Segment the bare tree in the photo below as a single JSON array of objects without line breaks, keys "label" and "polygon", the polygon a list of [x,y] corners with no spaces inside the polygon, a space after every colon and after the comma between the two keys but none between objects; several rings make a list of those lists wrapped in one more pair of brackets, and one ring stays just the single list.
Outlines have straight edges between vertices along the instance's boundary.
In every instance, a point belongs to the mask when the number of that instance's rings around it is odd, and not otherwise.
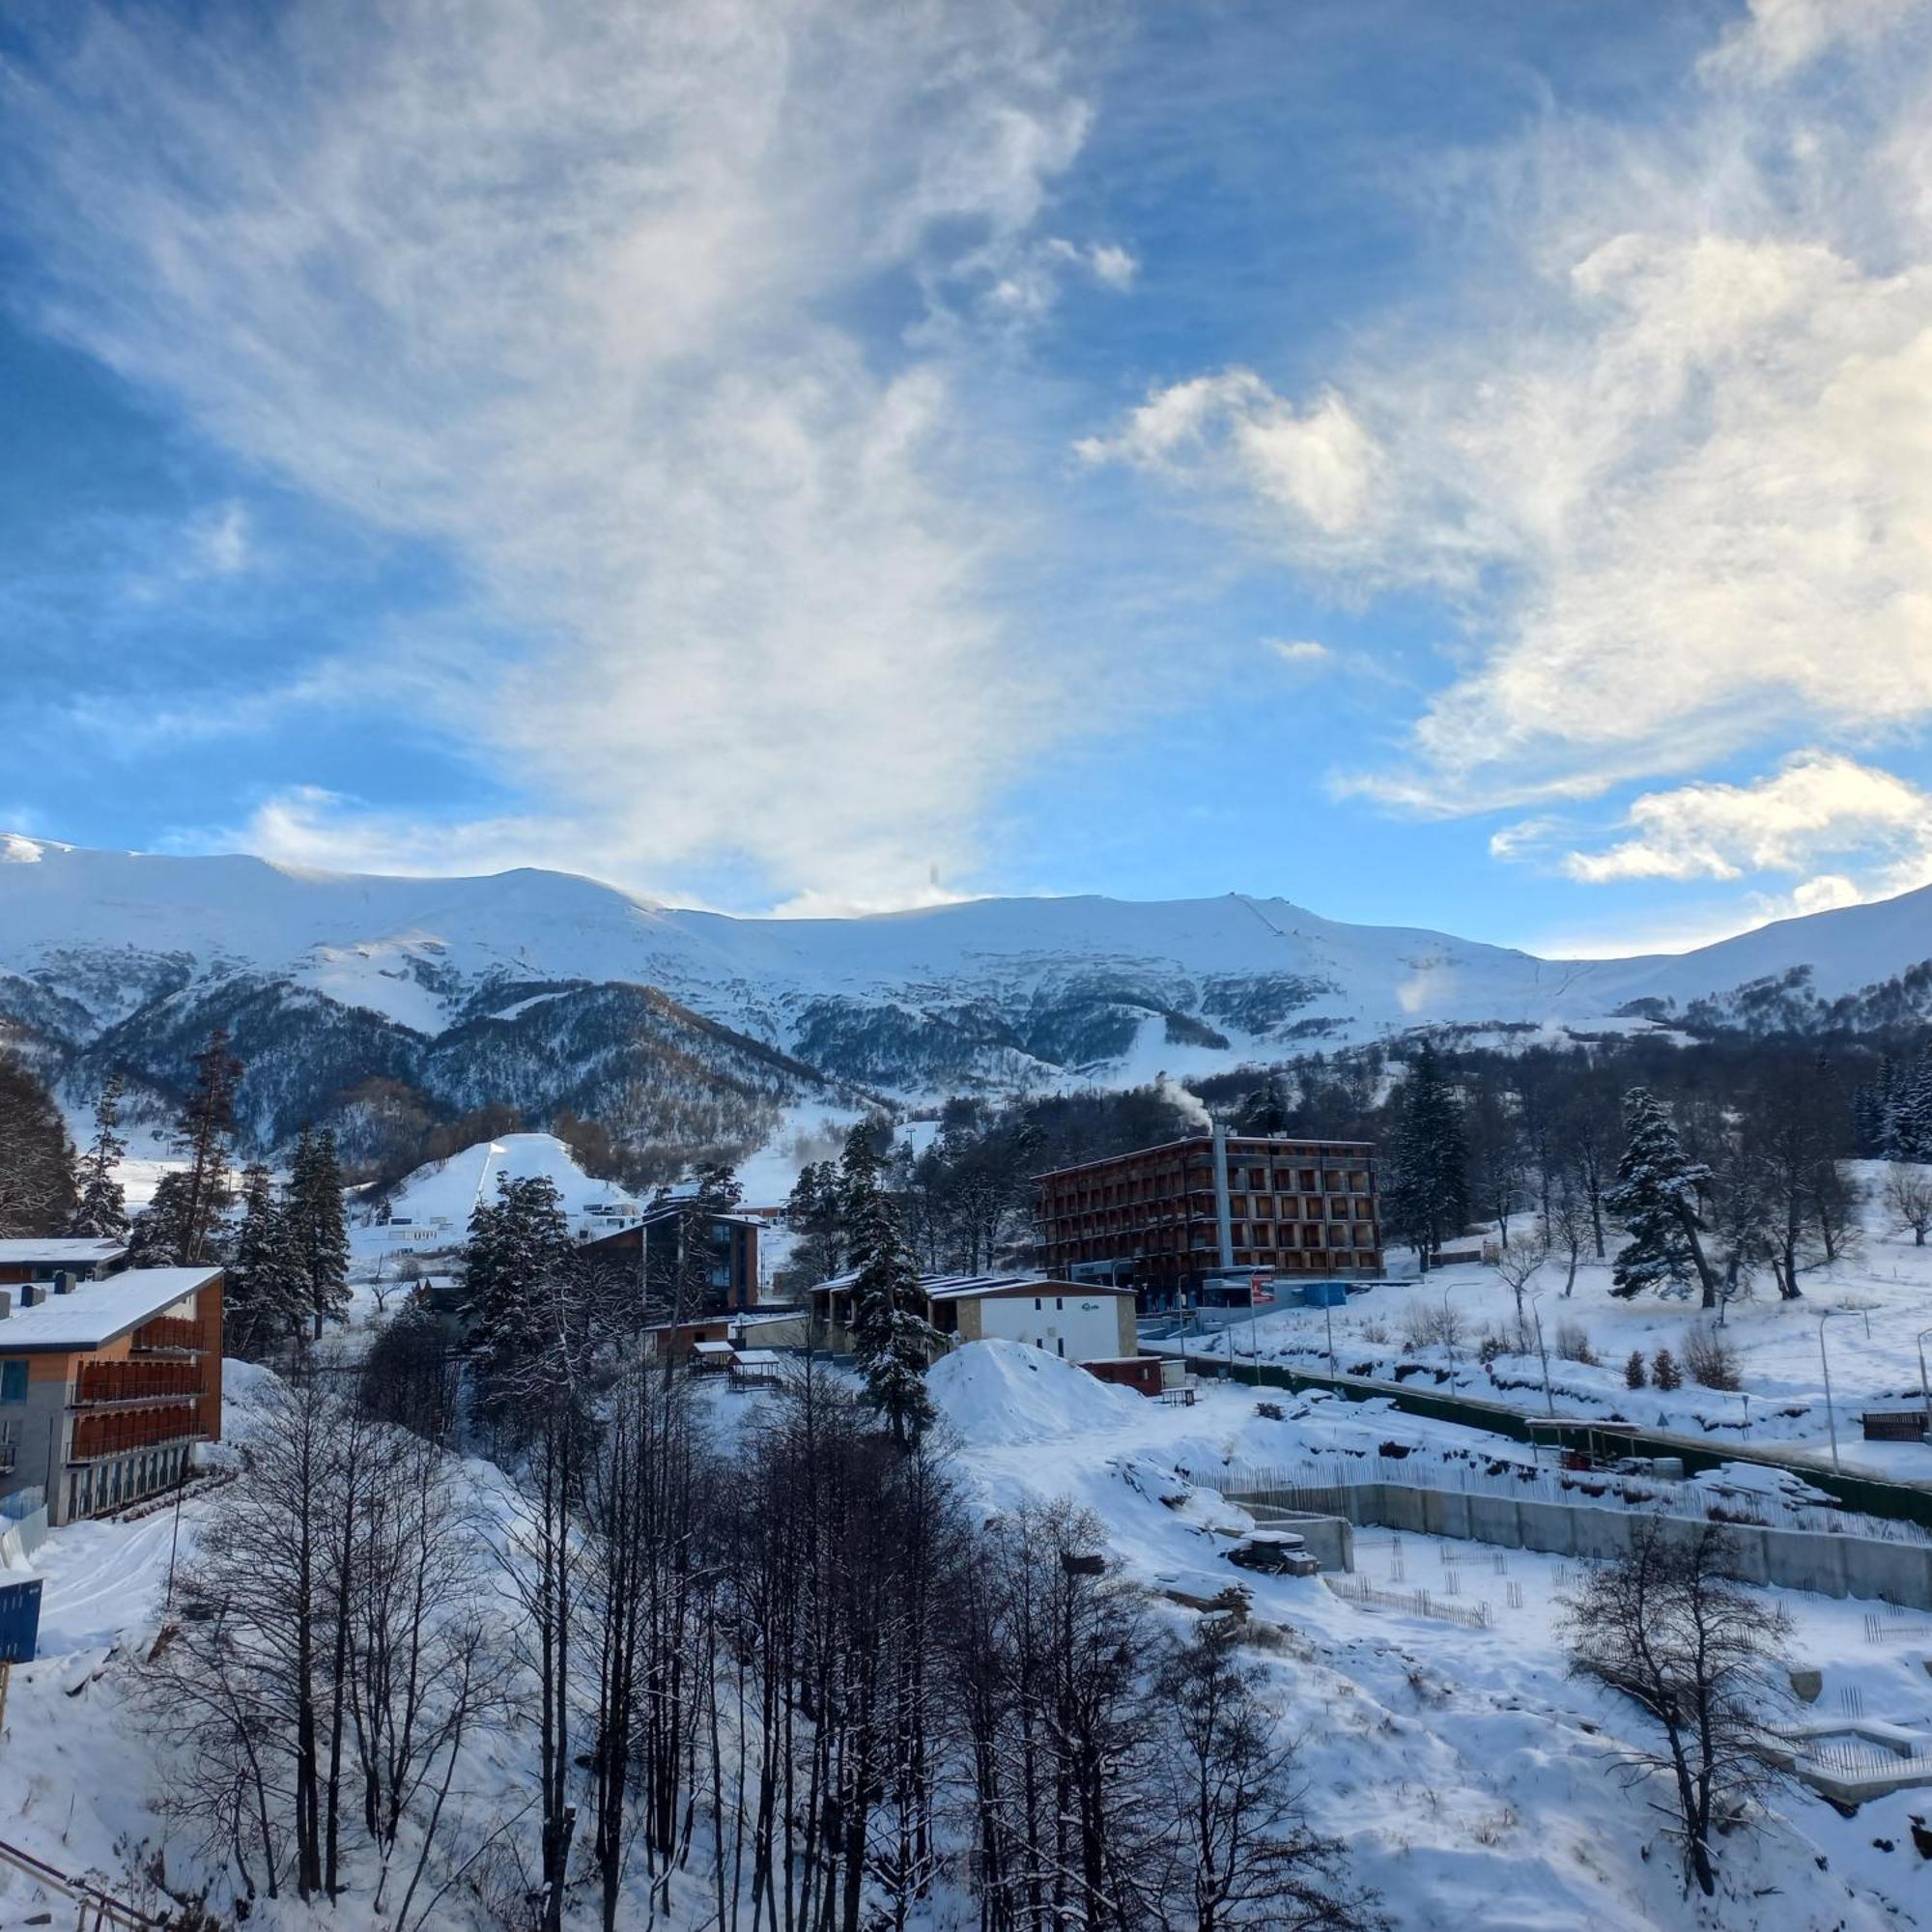
[{"label": "bare tree", "polygon": [[1924,1246],[1928,1230],[1932,1230],[1932,1169],[1914,1164],[1894,1163],[1889,1166],[1882,1193],[1883,1205],[1897,1226],[1908,1229],[1914,1234],[1916,1246]]},{"label": "bare tree", "polygon": [[1628,1695],[1657,1723],[1656,1740],[1630,1747],[1629,1776],[1634,1785],[1666,1779],[1671,1798],[1662,1805],[1684,1859],[1686,1890],[1693,1881],[1707,1896],[1714,1892],[1713,1833],[1742,1819],[1769,1776],[1762,1748],[1779,1696],[1774,1673],[1792,1627],[1784,1609],[1748,1596],[1730,1579],[1730,1540],[1721,1527],[1649,1515],[1633,1521],[1630,1551],[1594,1571],[1568,1604],[1563,1623],[1574,1669]]},{"label": "bare tree", "polygon": [[1294,1745],[1281,1736],[1281,1715],[1263,1696],[1265,1673],[1240,1657],[1240,1633],[1231,1617],[1203,1618],[1187,1641],[1174,1644],[1154,1676],[1154,1697],[1165,1714],[1162,1776],[1172,1826],[1158,1861],[1149,1861],[1143,1893],[1157,1923],[1170,1932],[1236,1932],[1251,1927],[1275,1932],[1346,1932],[1383,1923],[1370,1899],[1352,1894],[1341,1879],[1342,1846],[1308,1828]]},{"label": "bare tree", "polygon": [[1525,1298],[1529,1286],[1541,1272],[1548,1256],[1549,1246],[1547,1234],[1540,1230],[1534,1233],[1520,1236],[1516,1241],[1501,1250],[1495,1264],[1498,1277],[1512,1293],[1515,1304],[1519,1350],[1526,1345],[1528,1323],[1525,1312]]}]

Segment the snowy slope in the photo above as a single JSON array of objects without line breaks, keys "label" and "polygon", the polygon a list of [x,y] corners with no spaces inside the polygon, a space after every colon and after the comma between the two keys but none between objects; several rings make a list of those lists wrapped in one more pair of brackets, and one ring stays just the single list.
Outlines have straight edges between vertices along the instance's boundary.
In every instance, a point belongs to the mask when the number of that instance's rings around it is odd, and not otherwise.
[{"label": "snowy slope", "polygon": [[1087,1076],[1118,1082],[1230,1065],[1425,1026],[1597,1028],[1690,1016],[1711,1024],[1804,1024],[1834,1000],[1854,1026],[1927,1001],[1918,979],[1871,1000],[1857,996],[1932,960],[1932,891],[1771,926],[1684,956],[1560,963],[1428,930],[1341,924],[1281,899],[1224,898],[1145,903],[1092,897],[992,899],[861,920],[769,921],[668,909],[578,876],[525,869],[485,878],[421,879],[324,873],[238,857],[185,859],[89,851],[17,838],[0,839],[0,1022],[60,1061],[92,1050],[137,1014],[143,1039],[165,1018],[184,1032],[251,1015],[272,1035],[331,1040],[327,1080],[310,1045],[294,1051],[283,1113],[323,1104],[349,1072],[389,1074],[462,1102],[519,1072],[535,1097],[562,1104],[559,1067],[610,1050],[643,1022],[611,1007],[610,988],[651,988],[663,1051],[698,1066],[724,1053],[758,1106],[784,1106],[835,1083],[914,1095]]}]

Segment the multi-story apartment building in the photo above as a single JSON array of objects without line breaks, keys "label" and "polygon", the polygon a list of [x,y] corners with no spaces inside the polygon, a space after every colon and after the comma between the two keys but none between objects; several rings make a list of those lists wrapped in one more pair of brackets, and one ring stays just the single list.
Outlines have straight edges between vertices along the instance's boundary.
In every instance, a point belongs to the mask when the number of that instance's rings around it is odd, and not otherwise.
[{"label": "multi-story apartment building", "polygon": [[1218,1130],[1049,1173],[1038,1179],[1037,1214],[1041,1260],[1048,1274],[1067,1280],[1111,1281],[1133,1286],[1144,1314],[1187,1305],[1208,1278],[1244,1271],[1350,1277],[1379,1274],[1382,1264],[1374,1144],[1225,1134]]},{"label": "multi-story apartment building", "polygon": [[51,1282],[19,1283],[0,1291],[0,1497],[43,1489],[51,1524],[118,1509],[170,1486],[188,1469],[195,1443],[218,1439],[220,1429],[222,1339],[222,1271],[214,1266],[128,1270],[94,1281],[64,1272]]}]

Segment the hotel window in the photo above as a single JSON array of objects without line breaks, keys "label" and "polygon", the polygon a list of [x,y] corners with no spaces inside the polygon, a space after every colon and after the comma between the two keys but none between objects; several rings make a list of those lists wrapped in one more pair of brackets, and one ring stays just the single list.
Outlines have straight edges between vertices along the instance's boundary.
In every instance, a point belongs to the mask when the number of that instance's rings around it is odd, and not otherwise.
[{"label": "hotel window", "polygon": [[27,1394],[27,1363],[23,1358],[0,1362],[0,1402],[24,1402]]}]

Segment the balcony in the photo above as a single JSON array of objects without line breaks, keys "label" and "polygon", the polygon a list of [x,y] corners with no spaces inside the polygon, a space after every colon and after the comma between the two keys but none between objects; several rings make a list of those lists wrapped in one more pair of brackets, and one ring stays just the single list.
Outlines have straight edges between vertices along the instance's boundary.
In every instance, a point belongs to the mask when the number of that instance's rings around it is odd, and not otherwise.
[{"label": "balcony", "polygon": [[142,1351],[206,1351],[211,1345],[207,1332],[199,1321],[162,1317],[149,1321],[136,1330],[132,1339],[132,1349]]},{"label": "balcony", "polygon": [[74,1419],[69,1462],[83,1463],[115,1457],[135,1451],[204,1438],[197,1406],[189,1402],[163,1406],[140,1407],[127,1410],[80,1414]]},{"label": "balcony", "polygon": [[200,1398],[203,1392],[202,1365],[189,1361],[164,1359],[84,1363],[67,1391],[70,1407],[149,1405],[163,1401]]}]

